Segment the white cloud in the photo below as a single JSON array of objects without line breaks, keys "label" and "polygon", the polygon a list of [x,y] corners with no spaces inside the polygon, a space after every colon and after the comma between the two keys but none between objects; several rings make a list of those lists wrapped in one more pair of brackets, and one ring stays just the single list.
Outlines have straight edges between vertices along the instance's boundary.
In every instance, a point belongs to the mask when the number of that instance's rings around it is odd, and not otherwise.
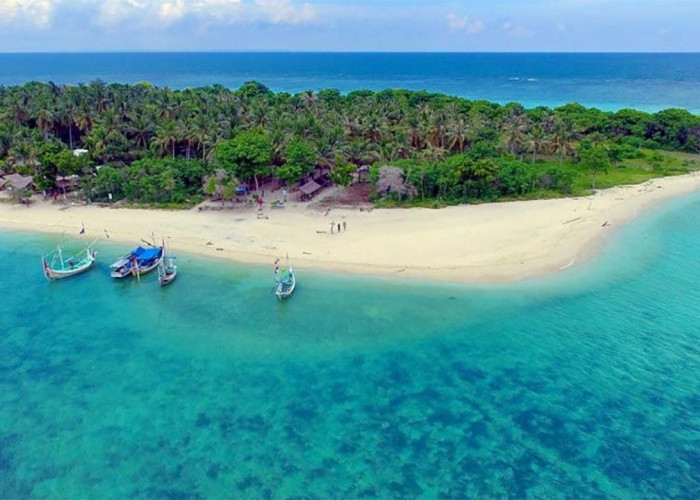
[{"label": "white cloud", "polygon": [[98,24],[104,26],[109,26],[116,25],[125,20],[131,17],[135,17],[139,11],[144,11],[148,6],[147,0],[102,0],[102,2],[96,2],[99,6],[97,18],[94,21]]},{"label": "white cloud", "polygon": [[470,21],[468,16],[458,16],[450,12],[446,17],[447,19],[449,29],[453,31],[459,31],[463,30],[471,34],[475,34],[484,30],[486,26],[482,21],[477,19],[471,22]]},{"label": "white cloud", "polygon": [[143,26],[156,24],[164,28],[188,17],[204,25],[217,24],[231,24],[243,22],[264,22],[276,24],[303,24],[315,20],[316,14],[312,5],[308,3],[298,5],[289,0],[252,0],[248,1],[238,0],[87,0],[98,7],[97,24],[107,27],[112,27],[127,22]]},{"label": "white cloud", "polygon": [[200,0],[193,5],[193,10],[201,17],[211,22],[229,24],[245,19],[245,4],[240,0]]},{"label": "white cloud", "polygon": [[508,36],[518,38],[525,38],[533,36],[535,33],[534,31],[520,25],[514,25],[509,22],[507,22],[502,25],[502,29],[505,31]]},{"label": "white cloud", "polygon": [[0,24],[33,25],[31,26],[42,28],[50,25],[52,21],[54,6],[58,2],[55,0],[0,0]]},{"label": "white cloud", "polygon": [[163,1],[159,7],[158,12],[160,19],[166,23],[171,23],[180,20],[185,15],[186,9],[186,5],[184,0],[174,0],[170,1]]},{"label": "white cloud", "polygon": [[298,7],[294,6],[290,0],[255,0],[255,6],[259,8],[262,13],[273,23],[295,24],[299,24],[311,22],[315,20],[316,16],[315,10],[311,4],[305,3]]}]

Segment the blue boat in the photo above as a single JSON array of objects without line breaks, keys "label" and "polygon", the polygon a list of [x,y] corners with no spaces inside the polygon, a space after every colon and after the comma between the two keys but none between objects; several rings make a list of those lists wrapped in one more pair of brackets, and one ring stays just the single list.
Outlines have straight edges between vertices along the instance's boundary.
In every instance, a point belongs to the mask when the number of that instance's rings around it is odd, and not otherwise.
[{"label": "blue boat", "polygon": [[157,268],[163,260],[164,254],[164,246],[145,248],[139,246],[127,255],[122,257],[109,267],[112,269],[111,274],[111,278],[120,279],[132,275],[138,277]]}]

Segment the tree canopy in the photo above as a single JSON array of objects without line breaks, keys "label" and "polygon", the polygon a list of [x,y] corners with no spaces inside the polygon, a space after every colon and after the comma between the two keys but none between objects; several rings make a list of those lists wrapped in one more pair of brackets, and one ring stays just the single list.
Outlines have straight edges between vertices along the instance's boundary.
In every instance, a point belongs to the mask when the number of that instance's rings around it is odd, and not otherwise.
[{"label": "tree canopy", "polygon": [[221,142],[216,146],[215,153],[217,164],[234,175],[242,179],[255,179],[257,189],[258,177],[268,172],[271,160],[271,143],[264,131],[258,128],[243,131],[236,135],[233,139]]},{"label": "tree canopy", "polygon": [[[332,181],[343,185],[352,181],[354,169],[363,165],[399,167],[419,198],[436,197],[458,200],[491,199],[506,196],[528,196],[540,191],[567,194],[583,172],[593,177],[593,185],[608,168],[599,146],[607,152],[610,163],[633,162],[652,151],[700,153],[700,117],[678,108],[652,113],[626,109],[610,113],[576,104],[528,109],[517,103],[502,105],[427,92],[358,90],[344,95],[336,90],[307,91],[294,94],[273,92],[259,82],[248,82],[236,90],[217,85],[195,89],[176,90],[144,84],[131,85],[96,82],[74,86],[62,86],[35,82],[13,87],[0,87],[0,165],[4,171],[32,174],[41,190],[54,188],[58,176],[76,173],[87,178],[83,184],[97,195],[107,193],[140,201],[192,199],[195,192],[202,193],[215,168],[226,170],[228,177],[217,182],[219,195],[231,179],[258,184],[262,178],[274,177],[290,185],[307,178],[318,167],[324,167]],[[71,157],[71,148],[87,148],[87,156]]]}]

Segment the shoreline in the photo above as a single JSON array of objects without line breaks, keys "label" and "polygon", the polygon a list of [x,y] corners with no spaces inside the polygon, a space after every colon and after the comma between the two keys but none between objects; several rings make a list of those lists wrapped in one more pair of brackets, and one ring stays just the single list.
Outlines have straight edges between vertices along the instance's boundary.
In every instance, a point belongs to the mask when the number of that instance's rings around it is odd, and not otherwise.
[{"label": "shoreline", "polygon": [[[692,174],[654,179],[643,183],[601,190],[587,197],[505,202],[431,209],[420,208],[359,210],[344,208],[322,211],[302,203],[290,203],[283,209],[266,208],[261,212],[248,206],[202,211],[173,211],[100,207],[92,205],[70,205],[67,209],[47,201],[34,202],[30,207],[0,203],[0,228],[58,234],[78,234],[83,224],[88,236],[106,240],[105,230],[112,242],[124,242],[126,252],[154,233],[157,239],[164,234],[172,251],[247,263],[272,265],[274,259],[289,254],[296,268],[377,276],[476,284],[506,283],[544,276],[585,262],[598,253],[616,230],[659,202],[700,190],[700,174]],[[347,223],[347,230],[337,233],[337,223]],[[330,235],[331,220],[336,226]]]}]

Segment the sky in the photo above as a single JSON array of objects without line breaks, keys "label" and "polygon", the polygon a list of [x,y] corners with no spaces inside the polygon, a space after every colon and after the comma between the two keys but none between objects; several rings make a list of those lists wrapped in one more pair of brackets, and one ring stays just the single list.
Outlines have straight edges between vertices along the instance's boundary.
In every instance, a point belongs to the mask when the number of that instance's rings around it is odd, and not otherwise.
[{"label": "sky", "polygon": [[0,52],[109,51],[449,51],[467,52],[494,51],[633,52],[700,52],[700,0],[472,0],[468,1],[420,0],[0,0]]}]

